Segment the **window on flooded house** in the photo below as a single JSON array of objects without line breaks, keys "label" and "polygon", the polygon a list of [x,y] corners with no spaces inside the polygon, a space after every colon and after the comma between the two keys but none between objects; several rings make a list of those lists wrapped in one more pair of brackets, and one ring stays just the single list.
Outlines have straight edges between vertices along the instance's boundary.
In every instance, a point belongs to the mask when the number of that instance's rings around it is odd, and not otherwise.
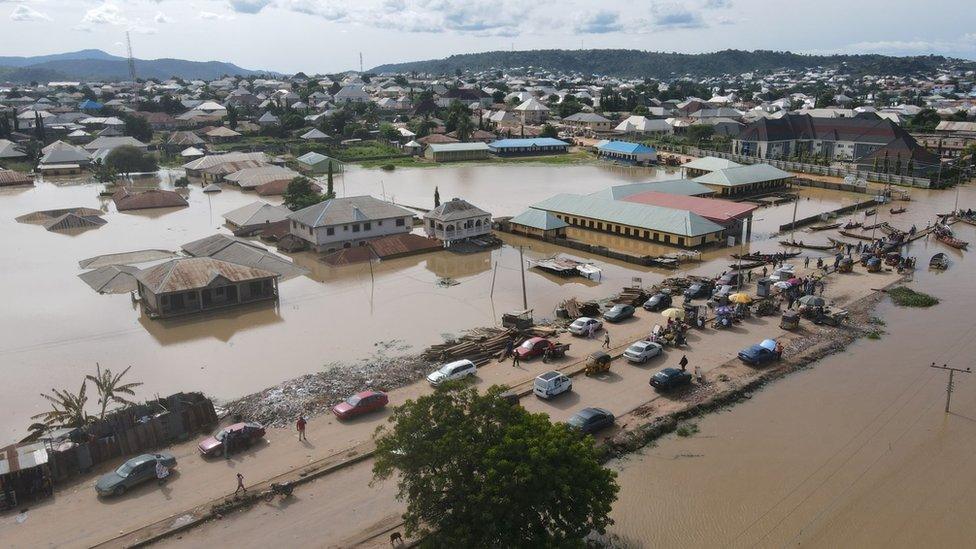
[{"label": "window on flooded house", "polygon": [[334,228],[332,227],[328,227],[326,230],[326,234],[329,236],[333,236],[334,234]]},{"label": "window on flooded house", "polygon": [[352,225],[352,231],[355,232],[360,232],[360,226],[358,223]]},{"label": "window on flooded house", "polygon": [[396,225],[397,227],[401,227],[405,225],[405,219],[403,218],[400,218],[396,219]]},{"label": "window on flooded house", "polygon": [[371,224],[370,222],[366,222],[363,224],[363,228],[366,232],[367,231],[371,230]]}]

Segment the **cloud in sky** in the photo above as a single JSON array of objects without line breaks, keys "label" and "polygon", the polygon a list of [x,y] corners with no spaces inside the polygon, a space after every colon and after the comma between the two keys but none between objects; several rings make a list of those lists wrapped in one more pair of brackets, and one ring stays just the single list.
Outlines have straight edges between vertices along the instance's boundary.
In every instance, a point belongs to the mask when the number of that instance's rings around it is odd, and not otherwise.
[{"label": "cloud in sky", "polygon": [[119,7],[110,3],[105,3],[101,5],[90,9],[86,12],[81,21],[82,24],[99,25],[103,24],[120,26],[125,25],[127,21]]},{"label": "cloud in sky", "polygon": [[619,13],[608,10],[602,10],[579,17],[574,28],[576,32],[587,34],[600,34],[616,32],[623,30],[623,25],[621,22]]},{"label": "cloud in sky", "polygon": [[44,21],[50,21],[51,19],[48,15],[23,4],[18,4],[10,14],[10,20],[21,22]]},{"label": "cloud in sky", "polygon": [[251,14],[256,14],[272,3],[272,0],[229,0],[228,2],[232,10],[240,13]]},{"label": "cloud in sky", "polygon": [[200,11],[198,15],[199,19],[210,20],[222,20],[226,21],[233,20],[234,16],[230,14],[226,14],[207,11]]},{"label": "cloud in sky", "polygon": [[160,24],[167,24],[174,23],[175,19],[171,18],[161,11],[157,11],[157,12],[153,19],[155,23]]}]

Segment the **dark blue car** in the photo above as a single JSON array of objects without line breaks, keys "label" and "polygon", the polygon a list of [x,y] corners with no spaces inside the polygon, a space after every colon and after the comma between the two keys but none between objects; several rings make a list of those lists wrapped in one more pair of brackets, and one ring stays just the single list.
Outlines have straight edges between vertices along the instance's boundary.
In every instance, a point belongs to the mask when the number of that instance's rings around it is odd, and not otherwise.
[{"label": "dark blue car", "polygon": [[738,357],[747,364],[759,366],[768,362],[777,361],[780,357],[779,353],[757,344],[749,347],[739,352]]},{"label": "dark blue car", "polygon": [[677,368],[669,367],[658,372],[651,377],[649,384],[659,390],[667,390],[691,383],[692,379],[691,373]]}]

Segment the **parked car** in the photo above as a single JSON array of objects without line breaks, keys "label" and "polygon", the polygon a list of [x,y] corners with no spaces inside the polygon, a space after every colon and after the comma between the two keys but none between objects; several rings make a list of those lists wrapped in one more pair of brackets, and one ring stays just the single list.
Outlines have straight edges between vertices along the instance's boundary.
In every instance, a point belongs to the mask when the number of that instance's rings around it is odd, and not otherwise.
[{"label": "parked car", "polygon": [[630,345],[623,355],[629,362],[641,364],[652,358],[660,355],[663,351],[662,346],[658,343],[647,341],[637,341]]},{"label": "parked car", "polygon": [[619,304],[615,305],[603,315],[605,320],[612,323],[620,322],[633,316],[635,312],[635,308],[631,305],[627,304]]},{"label": "parked car", "polygon": [[655,312],[664,310],[672,305],[672,298],[669,294],[661,292],[653,295],[643,304],[643,308],[646,310]]},{"label": "parked car", "polygon": [[705,283],[694,283],[687,288],[683,293],[685,298],[692,299],[709,296],[712,289],[712,285]]},{"label": "parked car", "polygon": [[120,496],[127,490],[142,483],[156,478],[156,466],[158,461],[168,469],[174,469],[177,464],[176,458],[171,454],[164,452],[150,454],[145,454],[129,459],[113,471],[101,476],[95,483],[95,489],[98,496]]},{"label": "parked car", "polygon": [[602,321],[588,317],[580,317],[570,324],[569,329],[570,333],[580,336],[588,335],[592,325],[594,331],[598,330],[602,328]]},{"label": "parked car", "polygon": [[431,385],[436,386],[446,381],[450,381],[464,378],[476,374],[477,369],[473,362],[465,359],[449,363],[428,375],[427,380]]},{"label": "parked car", "polygon": [[572,389],[572,381],[568,376],[556,371],[548,371],[535,378],[533,386],[533,393],[537,396],[544,399],[548,399]]},{"label": "parked car", "polygon": [[348,397],[345,401],[334,406],[332,409],[333,414],[340,419],[347,419],[368,413],[385,407],[389,401],[388,397],[385,393],[377,391],[364,391]]},{"label": "parked car", "polygon": [[781,356],[781,347],[775,340],[767,339],[760,343],[744,349],[738,353],[738,357],[744,362],[748,364],[758,366],[768,362],[777,361]]},{"label": "parked car", "polygon": [[570,427],[587,434],[593,433],[610,426],[614,423],[614,415],[605,409],[593,407],[587,407],[574,414],[567,422]]},{"label": "parked car", "polygon": [[223,455],[225,442],[228,436],[234,437],[235,443],[230,447],[233,452],[251,445],[265,436],[265,428],[258,422],[243,422],[230,425],[218,431],[211,436],[204,439],[198,444],[198,449],[202,455],[209,457]]},{"label": "parked car", "polygon": [[738,272],[730,272],[721,276],[716,282],[716,286],[726,286],[724,285],[736,286],[738,283]]},{"label": "parked car", "polygon": [[716,286],[712,294],[712,298],[717,300],[724,297],[727,298],[730,294],[734,292],[734,287],[730,285],[722,285],[720,286]]},{"label": "parked car", "polygon": [[691,383],[692,379],[691,373],[677,368],[668,367],[654,374],[650,379],[649,384],[659,390],[667,390],[682,386]]},{"label": "parked car", "polygon": [[513,351],[518,355],[520,360],[530,359],[534,357],[540,356],[548,349],[553,347],[554,345],[550,340],[540,337],[534,337],[527,340]]}]

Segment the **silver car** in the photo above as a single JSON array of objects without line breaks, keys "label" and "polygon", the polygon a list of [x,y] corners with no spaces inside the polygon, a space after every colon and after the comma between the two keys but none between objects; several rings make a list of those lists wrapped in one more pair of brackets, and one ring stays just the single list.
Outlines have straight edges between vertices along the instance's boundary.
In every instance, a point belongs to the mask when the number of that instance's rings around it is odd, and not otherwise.
[{"label": "silver car", "polygon": [[629,346],[623,355],[629,362],[634,363],[641,364],[652,358],[660,355],[663,351],[662,346],[658,343],[647,341],[637,341]]},{"label": "silver car", "polygon": [[580,336],[589,335],[590,330],[597,331],[602,328],[602,321],[588,317],[580,317],[570,324],[569,329],[570,333]]}]

